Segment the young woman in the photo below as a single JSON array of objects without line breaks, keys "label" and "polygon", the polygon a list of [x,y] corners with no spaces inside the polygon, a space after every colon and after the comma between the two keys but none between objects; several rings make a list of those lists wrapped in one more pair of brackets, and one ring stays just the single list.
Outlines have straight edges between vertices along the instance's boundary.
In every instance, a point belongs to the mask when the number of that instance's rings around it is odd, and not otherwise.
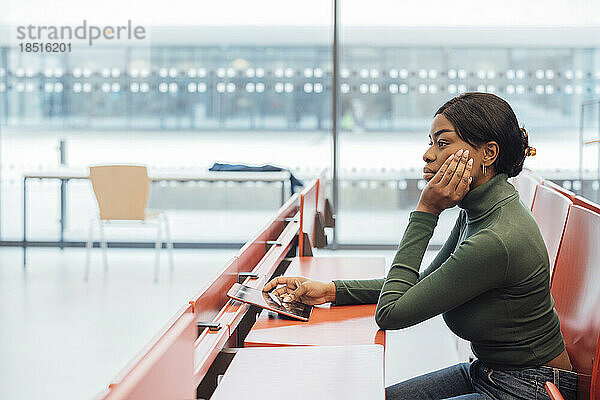
[{"label": "young woman", "polygon": [[[442,313],[449,328],[459,336],[468,340],[477,359],[471,363],[463,363],[387,387],[385,396],[390,399],[548,399],[544,386],[546,380],[556,383],[566,399],[576,399],[577,376],[571,369],[549,286],[549,260],[546,248],[535,220],[507,179],[520,174],[524,160],[534,149],[529,147],[526,131],[518,126],[517,118],[508,103],[493,94],[465,93],[445,103],[435,114],[429,136],[429,147],[423,156],[425,186],[416,209],[412,213],[387,278],[371,280],[337,280],[329,283],[313,281],[300,277],[279,277],[268,283],[263,290],[272,290],[285,301],[297,300],[309,304],[332,302],[338,305],[377,303],[375,320],[382,329],[402,329]],[[444,245],[428,268],[419,272],[421,262],[441,212],[456,205],[462,208],[457,221]]]}]

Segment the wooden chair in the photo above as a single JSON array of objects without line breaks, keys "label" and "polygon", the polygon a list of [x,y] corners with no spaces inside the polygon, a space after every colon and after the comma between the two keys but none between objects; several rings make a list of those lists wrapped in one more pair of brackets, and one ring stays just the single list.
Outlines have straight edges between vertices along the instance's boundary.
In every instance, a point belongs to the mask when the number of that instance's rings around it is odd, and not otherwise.
[{"label": "wooden chair", "polygon": [[[570,208],[561,245],[557,257],[552,280],[551,291],[561,323],[561,329],[574,370],[579,374],[579,399],[590,399],[590,378],[598,385],[597,345],[600,332],[600,267],[600,257],[600,215],[584,208],[575,205]],[[592,390],[594,400],[600,400],[599,388],[595,386]]]},{"label": "wooden chair", "polygon": [[552,272],[555,264],[556,258],[563,234],[567,218],[572,201],[559,192],[544,185],[540,185],[537,190],[532,207],[532,212],[538,224],[543,239],[547,248],[550,264],[550,276],[552,276]]},{"label": "wooden chair", "polygon": [[100,245],[103,250],[103,258],[105,271],[108,267],[107,258],[107,244],[104,232],[105,225],[118,221],[123,221],[141,223],[145,225],[149,224],[157,228],[156,253],[154,280],[158,281],[160,257],[160,250],[162,246],[162,232],[164,228],[171,270],[173,269],[172,241],[167,216],[163,211],[154,211],[150,212],[146,209],[150,188],[150,180],[145,166],[122,165],[91,166],[89,178],[92,184],[100,215],[93,217],[90,223],[86,258],[85,281],[89,275],[90,254],[93,246],[93,236],[94,226],[98,226],[100,235]]}]

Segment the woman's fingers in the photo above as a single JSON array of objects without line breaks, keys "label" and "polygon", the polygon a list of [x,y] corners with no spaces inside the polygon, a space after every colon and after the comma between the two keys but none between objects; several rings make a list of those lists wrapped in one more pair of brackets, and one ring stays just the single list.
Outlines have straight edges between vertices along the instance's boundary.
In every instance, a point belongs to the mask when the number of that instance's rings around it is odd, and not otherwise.
[{"label": "woman's fingers", "polygon": [[462,153],[462,156],[458,160],[457,166],[456,170],[454,174],[451,178],[449,184],[451,189],[456,190],[458,185],[462,178],[465,171],[466,166],[468,159],[469,154],[469,150],[467,150]]},{"label": "woman's fingers", "polygon": [[295,282],[296,278],[290,277],[284,277],[280,276],[272,280],[263,287],[262,291],[263,291],[267,292],[276,287],[279,285],[286,285],[291,284]]},{"label": "woman's fingers", "polygon": [[300,298],[306,293],[308,289],[306,285],[304,285],[300,284],[296,290],[291,293],[289,293],[283,298],[283,302],[290,302]]},{"label": "woman's fingers", "polygon": [[454,156],[444,174],[439,182],[442,186],[447,186],[450,181],[454,175],[456,168],[461,160],[461,157],[463,153],[463,149],[460,149]]},{"label": "woman's fingers", "polygon": [[293,290],[287,286],[283,286],[279,288],[274,290],[272,293],[278,297],[280,298],[287,294],[287,293],[291,293]]},{"label": "woman's fingers", "polygon": [[451,154],[444,162],[432,179],[431,182],[436,183],[440,182],[445,173],[454,157],[454,154]]},{"label": "woman's fingers", "polygon": [[456,192],[460,194],[462,198],[467,192],[468,192],[470,183],[471,183],[472,177],[471,179],[471,174],[473,163],[473,159],[471,158],[466,164],[464,172],[461,179],[458,184],[456,190]]}]

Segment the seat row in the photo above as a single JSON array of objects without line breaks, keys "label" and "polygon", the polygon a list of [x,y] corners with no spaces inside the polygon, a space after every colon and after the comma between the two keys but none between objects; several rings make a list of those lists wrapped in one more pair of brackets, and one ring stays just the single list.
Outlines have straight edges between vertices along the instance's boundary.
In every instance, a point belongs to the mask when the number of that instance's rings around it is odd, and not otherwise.
[{"label": "seat row", "polygon": [[[310,369],[309,375],[314,388],[320,387],[324,390],[332,390],[345,398],[384,398],[382,333],[374,323],[374,308],[332,314],[316,309],[307,330],[299,331],[301,337],[310,338],[319,346],[310,351],[294,342],[282,343],[286,348],[274,348],[267,342],[261,352],[242,348],[251,331],[259,332],[256,321],[261,309],[226,298],[226,293],[236,281],[259,289],[274,276],[284,274],[292,264],[300,265],[299,260],[312,260],[312,247],[324,247],[327,243],[325,228],[333,226],[334,220],[329,202],[326,198],[326,182],[324,172],[300,193],[291,197],[270,221],[241,248],[237,255],[227,262],[212,281],[203,288],[169,320],[165,326],[113,380],[96,399],[134,399],[211,398],[230,398],[231,391],[249,396],[254,387],[239,382],[254,373],[271,374],[281,369],[273,369],[272,364],[281,359],[281,352],[296,360],[319,358],[329,360],[323,368]],[[350,343],[356,345],[351,352],[341,346],[327,346],[328,342],[322,340],[328,325],[339,333],[340,324],[359,328],[355,321],[364,321],[365,329],[357,329],[357,339]],[[324,263],[312,269],[317,273],[328,273],[331,279],[341,277],[339,260],[331,259],[335,265]],[[292,384],[298,374],[308,377],[303,364],[297,364],[295,372],[274,381]],[[376,260],[379,267],[373,273],[377,277],[384,272],[384,258]],[[270,330],[276,339],[286,341],[281,331]],[[355,373],[368,365],[371,373],[366,375]],[[242,366],[252,362],[255,368],[246,371]],[[337,377],[339,384],[331,386],[331,380]],[[225,374],[216,392],[217,384]]]},{"label": "seat row", "polygon": [[[561,323],[561,329],[574,370],[579,375],[579,399],[600,400],[600,213],[600,206],[548,180],[542,179],[529,171],[525,171],[511,181],[519,193],[521,200],[531,211],[539,226],[548,251],[551,271],[550,288]],[[549,381],[546,386],[551,399],[562,399],[559,390]]]},{"label": "seat row", "polygon": [[[188,304],[182,307],[156,336],[97,398],[101,399],[176,398],[226,398],[279,393],[282,384],[294,384],[296,376],[310,377],[312,388],[331,389],[344,398],[384,398],[383,349],[386,334],[374,324],[374,306],[316,307],[309,323],[286,320],[226,297],[226,292],[236,281],[258,288],[276,275],[301,275],[320,280],[353,278],[362,279],[377,278],[384,274],[385,266],[383,258],[353,260],[349,258],[312,256],[312,248],[326,246],[325,228],[335,223],[326,197],[325,176],[321,176],[287,201],[276,214],[220,271]],[[551,290],[561,322],[561,327],[574,368],[580,375],[580,399],[600,400],[599,386],[600,350],[598,343],[600,331],[600,269],[597,246],[600,241],[600,216],[596,205],[526,171],[512,181],[535,218],[548,248],[552,271]],[[315,362],[308,370],[300,360],[331,359],[323,370]],[[367,375],[353,373],[367,365],[375,365]],[[261,377],[277,384],[251,384]],[[552,397],[561,395],[550,383],[547,388]],[[282,362],[282,358],[300,362]],[[281,364],[287,368],[275,368]]]}]

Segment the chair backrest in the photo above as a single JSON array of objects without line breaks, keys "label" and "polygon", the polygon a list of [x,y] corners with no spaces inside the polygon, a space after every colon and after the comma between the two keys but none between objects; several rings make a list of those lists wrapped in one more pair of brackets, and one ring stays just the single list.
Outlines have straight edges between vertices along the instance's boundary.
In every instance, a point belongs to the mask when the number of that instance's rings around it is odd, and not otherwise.
[{"label": "chair backrest", "polygon": [[[561,324],[561,329],[571,361],[576,372],[588,376],[592,374],[594,358],[600,332],[600,261],[600,215],[578,206],[572,206],[569,213],[562,241],[556,261],[551,289]],[[584,378],[580,382],[587,382]]]},{"label": "chair backrest", "polygon": [[517,177],[511,178],[510,183],[512,183],[516,190],[518,191],[520,199],[527,208],[531,210],[534,199],[538,185],[538,181],[534,177],[529,174],[525,172],[521,172]]},{"label": "chair backrest", "polygon": [[556,258],[561,241],[569,209],[572,204],[571,200],[560,193],[546,186],[540,185],[537,190],[532,208],[532,212],[538,224],[543,239],[547,248],[550,264],[550,276],[552,276],[552,272],[555,264]]},{"label": "chair backrest", "polygon": [[573,201],[574,204],[598,213],[600,213],[600,205],[591,201],[584,197],[580,196],[575,196],[574,200]]},{"label": "chair backrest", "polygon": [[523,167],[521,175],[522,174],[526,174],[533,178],[539,183],[544,179],[539,175],[534,172],[535,171],[527,167]]},{"label": "chair backrest", "polygon": [[316,208],[319,213],[325,218],[327,194],[326,191],[326,185],[327,179],[326,170],[327,169],[323,170],[318,179],[317,194],[317,201]]},{"label": "chair backrest", "polygon": [[[317,197],[317,180],[315,180],[302,191],[300,195],[300,219],[299,242],[299,255],[302,256],[307,253],[307,246],[312,249],[315,242],[315,221]],[[303,239],[303,233],[307,235],[309,243],[305,243]]]},{"label": "chair backrest", "polygon": [[600,400],[600,336],[599,336],[594,359],[593,372],[592,370],[590,397],[591,400]]},{"label": "chair backrest", "polygon": [[576,196],[575,193],[574,193],[555,183],[549,180],[544,179],[544,180],[540,181],[543,186],[549,187],[557,191],[568,198],[573,202]]},{"label": "chair backrest", "polygon": [[90,167],[90,174],[89,178],[92,184],[93,188],[100,212],[100,219],[105,220],[144,220],[146,207],[150,189],[150,181],[146,166],[122,165],[106,165],[104,166],[94,166]]}]

